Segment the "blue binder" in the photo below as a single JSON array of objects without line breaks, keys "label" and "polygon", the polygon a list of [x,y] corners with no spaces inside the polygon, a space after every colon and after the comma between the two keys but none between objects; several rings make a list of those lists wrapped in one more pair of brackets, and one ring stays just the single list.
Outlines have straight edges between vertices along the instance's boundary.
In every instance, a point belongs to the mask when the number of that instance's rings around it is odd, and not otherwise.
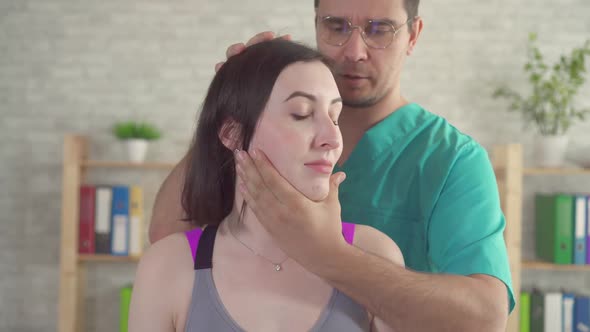
[{"label": "blue binder", "polygon": [[129,252],[129,230],[130,226],[129,213],[129,187],[125,186],[113,186],[112,189],[113,193],[112,200],[111,236],[111,254],[119,256],[127,256]]},{"label": "blue binder", "polygon": [[590,298],[586,296],[576,296],[575,300],[574,311],[574,332],[585,332],[590,331]]}]

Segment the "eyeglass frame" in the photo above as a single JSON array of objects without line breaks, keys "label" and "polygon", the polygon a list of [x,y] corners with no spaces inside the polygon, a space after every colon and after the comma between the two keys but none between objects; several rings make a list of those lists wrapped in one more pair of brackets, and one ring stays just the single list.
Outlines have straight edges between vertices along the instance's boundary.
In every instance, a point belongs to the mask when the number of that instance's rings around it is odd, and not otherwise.
[{"label": "eyeglass frame", "polygon": [[[385,20],[375,20],[371,19],[367,20],[364,26],[357,25],[353,25],[349,18],[345,17],[332,16],[328,15],[326,16],[322,16],[317,18],[316,25],[317,25],[323,22],[327,19],[332,18],[336,18],[345,20],[348,24],[350,32],[344,42],[337,44],[332,44],[325,40],[325,38],[321,38],[330,45],[340,47],[348,43],[353,33],[353,29],[358,29],[362,39],[367,46],[371,48],[378,49],[386,49],[392,44],[393,40],[399,31],[406,25],[416,19],[416,17],[409,18],[403,23],[396,27],[392,23]],[[364,28],[373,22],[377,22],[385,24],[391,27],[393,34],[390,41],[386,46],[382,47],[377,47],[370,45],[367,41],[365,32]]]}]

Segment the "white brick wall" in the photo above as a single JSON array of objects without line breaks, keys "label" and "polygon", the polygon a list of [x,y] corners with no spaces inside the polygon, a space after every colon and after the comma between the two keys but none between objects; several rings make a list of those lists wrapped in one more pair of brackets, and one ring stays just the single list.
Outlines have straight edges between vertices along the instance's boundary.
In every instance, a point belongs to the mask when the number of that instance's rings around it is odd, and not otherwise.
[{"label": "white brick wall", "polygon": [[[226,47],[234,42],[245,41],[257,32],[267,30],[293,34],[296,39],[314,44],[312,0],[288,1],[253,0],[246,3],[237,1],[139,0],[68,1],[64,0],[0,0],[0,189],[0,331],[45,331],[55,329],[58,282],[58,264],[62,138],[65,133],[82,132],[92,137],[91,154],[94,158],[123,158],[122,152],[108,131],[115,120],[130,118],[150,119],[164,129],[165,137],[152,148],[149,160],[177,160],[186,147],[194,126],[195,116],[212,75],[214,64],[223,58]],[[529,31],[538,31],[543,51],[554,58],[590,37],[590,1],[509,0],[485,1],[450,0],[423,2],[421,11],[427,25],[414,55],[407,61],[403,79],[403,89],[407,97],[444,116],[488,147],[495,143],[517,142],[532,143],[532,133],[523,131],[518,115],[506,113],[504,104],[489,97],[495,85],[506,80],[526,89],[521,69],[524,59],[524,44]],[[97,265],[90,268],[87,307],[87,331],[114,331],[119,313],[112,305],[117,299],[119,287],[133,278],[133,265]],[[531,191],[553,189],[582,191],[590,189],[590,177],[577,177],[565,179],[526,179],[524,256],[532,256]],[[575,286],[589,291],[590,281],[587,274],[561,273],[524,274],[526,284]],[[590,156],[590,122],[572,128],[571,157]],[[159,173],[136,179],[145,183],[148,193],[153,194],[165,173]],[[586,85],[578,101],[590,107],[590,85]],[[107,172],[96,176],[97,181],[117,181]]]}]

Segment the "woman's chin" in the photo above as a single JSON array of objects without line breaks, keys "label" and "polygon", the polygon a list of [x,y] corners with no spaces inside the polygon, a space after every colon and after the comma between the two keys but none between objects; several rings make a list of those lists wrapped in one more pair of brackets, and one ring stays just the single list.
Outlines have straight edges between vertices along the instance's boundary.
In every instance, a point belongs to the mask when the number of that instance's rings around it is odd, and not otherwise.
[{"label": "woman's chin", "polygon": [[313,201],[321,201],[325,199],[328,195],[329,193],[329,185],[312,185],[306,190],[302,192],[306,197]]}]

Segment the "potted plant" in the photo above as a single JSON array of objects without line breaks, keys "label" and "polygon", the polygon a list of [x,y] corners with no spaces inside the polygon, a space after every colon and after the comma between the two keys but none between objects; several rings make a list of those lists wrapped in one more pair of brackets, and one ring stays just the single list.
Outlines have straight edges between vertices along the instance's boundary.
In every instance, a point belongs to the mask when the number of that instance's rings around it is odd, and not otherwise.
[{"label": "potted plant", "polygon": [[127,146],[128,157],[131,162],[139,163],[144,161],[147,152],[148,142],[159,139],[161,135],[158,129],[151,125],[146,123],[131,121],[124,122],[115,123],[113,130],[114,135],[119,139],[125,142]]},{"label": "potted plant", "polygon": [[563,164],[568,141],[567,131],[576,120],[583,120],[590,109],[574,108],[573,101],[579,89],[585,82],[585,57],[590,55],[590,39],[582,47],[574,48],[568,56],[562,55],[556,63],[551,66],[545,63],[544,58],[536,45],[537,35],[530,33],[527,51],[527,61],[524,66],[524,72],[527,73],[532,92],[526,97],[506,86],[502,86],[495,90],[493,96],[497,98],[505,98],[510,101],[509,110],[521,112],[526,124],[535,123],[538,136],[535,141],[534,153],[537,164],[542,167],[557,167]]}]

